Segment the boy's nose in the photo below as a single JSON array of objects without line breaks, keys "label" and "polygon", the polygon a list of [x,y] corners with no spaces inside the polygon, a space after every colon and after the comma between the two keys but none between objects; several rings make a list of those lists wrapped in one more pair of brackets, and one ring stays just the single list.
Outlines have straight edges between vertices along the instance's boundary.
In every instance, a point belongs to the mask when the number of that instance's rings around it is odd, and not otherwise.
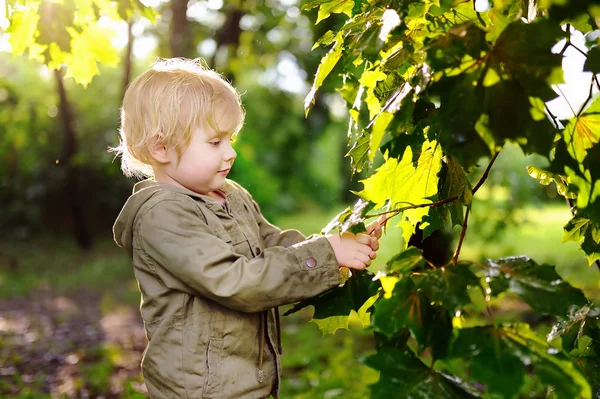
[{"label": "boy's nose", "polygon": [[229,147],[226,151],[224,158],[228,161],[234,160],[237,156],[237,154],[233,147],[229,146]]}]

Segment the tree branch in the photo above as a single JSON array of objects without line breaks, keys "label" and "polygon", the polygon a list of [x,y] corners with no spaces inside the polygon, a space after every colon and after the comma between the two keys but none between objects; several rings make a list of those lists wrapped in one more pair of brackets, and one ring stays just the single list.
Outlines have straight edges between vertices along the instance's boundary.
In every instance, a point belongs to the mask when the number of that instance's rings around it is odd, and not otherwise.
[{"label": "tree branch", "polygon": [[482,176],[472,191],[473,195],[477,192],[479,188],[483,185],[487,178],[492,167],[500,152],[501,151],[499,151],[494,154]]},{"label": "tree branch", "polygon": [[458,244],[452,259],[452,263],[456,264],[459,256],[460,252],[465,236],[467,228],[468,218],[470,211],[470,207],[467,207],[463,223],[459,240]]},{"label": "tree branch", "polygon": [[560,125],[559,125],[557,117],[551,112],[546,103],[544,103],[545,108],[547,113],[548,113],[555,125],[557,129],[560,129]]},{"label": "tree branch", "polygon": [[455,201],[459,199],[458,195],[453,197],[451,197],[431,203],[421,204],[413,204],[409,206],[388,211],[369,215],[366,215],[364,218],[365,220],[380,216],[392,214],[391,216],[385,218],[382,224],[385,224],[390,219],[396,216],[400,213],[406,210],[419,208],[426,207],[435,207]]}]

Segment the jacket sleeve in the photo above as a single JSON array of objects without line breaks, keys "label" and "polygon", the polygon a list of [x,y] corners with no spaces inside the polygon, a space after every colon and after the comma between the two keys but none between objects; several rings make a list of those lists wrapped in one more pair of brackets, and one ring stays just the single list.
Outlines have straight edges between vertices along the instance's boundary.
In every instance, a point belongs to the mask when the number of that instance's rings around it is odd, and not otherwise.
[{"label": "jacket sleeve", "polygon": [[[294,244],[298,243],[307,239],[300,231],[293,229],[282,230],[276,226],[272,224],[263,216],[259,206],[253,199],[249,192],[244,188],[235,183],[236,186],[243,196],[243,199],[247,204],[251,210],[260,230],[260,234],[264,244],[264,248],[268,248],[278,246],[288,247]],[[309,238],[311,239],[317,236],[312,234]]]},{"label": "jacket sleeve", "polygon": [[[282,230],[268,221],[262,214],[258,205],[255,201],[251,200],[253,207],[253,212],[260,229],[260,233],[266,249],[267,248],[278,246],[288,247],[294,244],[298,243],[307,239],[299,230],[290,229]],[[314,235],[309,238],[315,237]]]},{"label": "jacket sleeve", "polygon": [[171,199],[158,202],[141,217],[139,224],[140,249],[147,257],[152,270],[168,288],[206,297],[224,306],[244,312],[255,312],[312,297],[339,284],[338,264],[332,249],[326,238],[318,237],[286,247],[278,246],[267,248],[257,257],[250,259],[236,253],[230,243],[220,239],[208,225],[196,205],[182,199]]}]

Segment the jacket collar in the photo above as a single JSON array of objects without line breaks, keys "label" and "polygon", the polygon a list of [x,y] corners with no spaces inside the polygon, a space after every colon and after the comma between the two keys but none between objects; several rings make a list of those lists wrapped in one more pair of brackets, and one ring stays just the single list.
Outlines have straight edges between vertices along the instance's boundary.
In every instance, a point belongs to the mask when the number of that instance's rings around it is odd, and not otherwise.
[{"label": "jacket collar", "polygon": [[[154,188],[158,188],[164,190],[181,193],[200,200],[210,209],[214,211],[223,209],[223,203],[215,199],[208,195],[197,193],[191,190],[166,183],[157,182],[152,179],[147,179],[134,184],[133,191],[134,194],[142,190]],[[219,189],[224,196],[226,202],[229,198],[235,191],[235,186],[226,178],[225,184]]]}]

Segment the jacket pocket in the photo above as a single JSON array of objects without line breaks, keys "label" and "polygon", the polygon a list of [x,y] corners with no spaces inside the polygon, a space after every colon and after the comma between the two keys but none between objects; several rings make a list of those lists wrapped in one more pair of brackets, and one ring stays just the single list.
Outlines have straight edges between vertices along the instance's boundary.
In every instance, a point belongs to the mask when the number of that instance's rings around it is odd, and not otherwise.
[{"label": "jacket pocket", "polygon": [[222,374],[222,361],[223,339],[211,338],[206,349],[206,365],[205,380],[203,392],[203,398],[209,399],[218,398],[221,383],[220,382]]}]

